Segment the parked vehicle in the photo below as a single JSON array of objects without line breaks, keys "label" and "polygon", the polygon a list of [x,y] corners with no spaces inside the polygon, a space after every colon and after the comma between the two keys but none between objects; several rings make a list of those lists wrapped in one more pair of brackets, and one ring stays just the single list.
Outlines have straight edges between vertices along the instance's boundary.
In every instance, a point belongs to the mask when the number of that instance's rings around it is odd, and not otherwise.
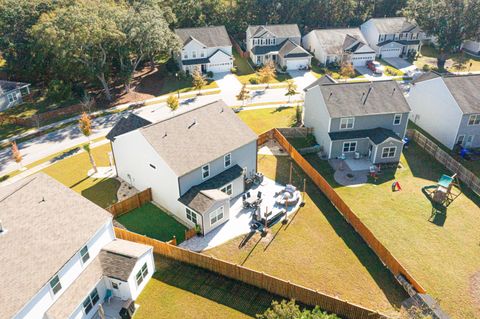
[{"label": "parked vehicle", "polygon": [[367,62],[367,67],[373,72],[377,74],[383,74],[384,70],[384,68],[379,62],[375,61],[371,61]]}]

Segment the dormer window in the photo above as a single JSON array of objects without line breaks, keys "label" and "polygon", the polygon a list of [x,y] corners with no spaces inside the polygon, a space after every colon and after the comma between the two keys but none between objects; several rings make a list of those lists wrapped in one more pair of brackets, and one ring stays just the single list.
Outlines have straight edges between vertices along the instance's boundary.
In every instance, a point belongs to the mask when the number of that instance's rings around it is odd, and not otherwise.
[{"label": "dormer window", "polygon": [[205,179],[209,177],[210,175],[210,168],[209,164],[202,166],[202,178]]},{"label": "dormer window", "polygon": [[353,129],[354,125],[354,118],[352,117],[350,118],[341,118],[340,123],[340,128],[341,130],[346,129]]}]

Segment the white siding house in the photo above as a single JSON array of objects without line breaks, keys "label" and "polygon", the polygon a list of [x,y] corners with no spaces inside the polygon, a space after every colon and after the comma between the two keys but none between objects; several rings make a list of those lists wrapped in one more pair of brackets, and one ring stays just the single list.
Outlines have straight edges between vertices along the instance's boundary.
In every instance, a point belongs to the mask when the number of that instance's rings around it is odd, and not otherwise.
[{"label": "white siding house", "polygon": [[[152,247],[115,239],[112,223],[112,216],[107,212],[48,176],[41,173],[0,189],[0,219],[4,228],[0,233],[0,248],[4,257],[0,271],[0,276],[4,282],[0,294],[0,318],[37,318],[54,319],[77,318],[88,319],[95,316],[107,293],[119,301],[136,298],[145,285],[131,285],[124,277],[128,275],[135,276],[134,271],[143,264],[147,264],[145,283],[154,272]],[[106,305],[104,310],[109,310],[113,318],[119,318],[120,309]],[[117,289],[111,283],[118,279]],[[123,294],[118,288],[122,284]]]},{"label": "white siding house", "polygon": [[25,96],[30,94],[29,87],[30,85],[26,83],[7,81],[0,80],[0,112],[12,107],[13,107],[22,103]]},{"label": "white siding house", "polygon": [[461,48],[467,53],[474,56],[479,57],[480,57],[480,39],[476,40],[468,40],[464,41]]}]

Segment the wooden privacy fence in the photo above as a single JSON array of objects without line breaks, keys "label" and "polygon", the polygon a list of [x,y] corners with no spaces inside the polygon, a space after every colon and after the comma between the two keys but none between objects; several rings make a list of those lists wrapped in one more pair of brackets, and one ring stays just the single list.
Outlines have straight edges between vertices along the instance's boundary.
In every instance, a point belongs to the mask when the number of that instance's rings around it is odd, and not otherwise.
[{"label": "wooden privacy fence", "polygon": [[304,287],[267,274],[209,256],[190,251],[177,246],[173,246],[163,242],[115,227],[115,233],[116,237],[122,239],[153,246],[154,252],[160,255],[179,261],[197,266],[219,274],[251,285],[288,299],[293,298],[302,303],[314,306],[318,305],[323,310],[337,314],[345,318],[354,319],[383,319],[390,318],[385,315],[363,307],[309,288]]},{"label": "wooden privacy fence", "polygon": [[437,161],[445,166],[449,170],[454,173],[456,173],[458,178],[466,185],[476,193],[480,195],[480,178],[472,172],[466,168],[445,151],[442,149],[434,142],[428,138],[420,132],[414,129],[407,129],[407,137],[414,141],[422,148],[428,153],[434,157]]},{"label": "wooden privacy fence", "polygon": [[405,277],[418,293],[426,293],[426,291],[391,253],[374,235],[349,207],[324,178],[288,141],[276,128],[259,136],[259,140],[265,140],[265,136],[273,136],[276,140],[287,152],[295,162],[332,203],[342,215],[345,219],[355,230],[388,268],[392,272],[394,276],[401,275]]},{"label": "wooden privacy fence", "polygon": [[151,188],[148,188],[143,191],[136,194],[126,199],[116,203],[106,208],[106,210],[110,212],[114,217],[117,217],[141,206],[147,203],[152,201],[152,195]]}]

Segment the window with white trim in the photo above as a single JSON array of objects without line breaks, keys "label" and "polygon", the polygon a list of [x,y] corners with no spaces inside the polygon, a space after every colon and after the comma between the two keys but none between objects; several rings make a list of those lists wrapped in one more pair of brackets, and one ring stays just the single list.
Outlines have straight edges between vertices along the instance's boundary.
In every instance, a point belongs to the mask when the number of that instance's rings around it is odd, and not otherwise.
[{"label": "window with white trim", "polygon": [[189,55],[188,56],[188,51],[185,51],[183,57],[185,58],[183,59],[188,59]]},{"label": "window with white trim", "polygon": [[141,269],[137,272],[136,276],[136,280],[137,286],[141,286],[140,285],[147,276],[148,274],[148,268],[146,263],[145,262]]},{"label": "window with white trim", "polygon": [[229,185],[226,185],[220,189],[220,190],[228,195],[232,195],[233,191],[233,187],[232,184],[227,184]]},{"label": "window with white trim", "polygon": [[194,60],[197,56],[197,52],[196,51],[192,51],[192,58],[194,58]]},{"label": "window with white trim", "polygon": [[480,114],[473,114],[475,115],[470,115],[468,123],[468,125],[479,125],[480,123]]},{"label": "window with white trim", "polygon": [[13,103],[13,102],[17,101],[18,98],[17,97],[16,91],[15,93],[11,93],[7,94],[7,96],[9,103]]},{"label": "window with white trim", "polygon": [[357,143],[356,141],[353,141],[349,142],[344,142],[343,145],[343,153],[355,152],[356,151]]},{"label": "window with white trim", "polygon": [[402,118],[402,114],[395,114],[394,116],[393,125],[400,125],[401,123]]},{"label": "window with white trim", "polygon": [[353,117],[351,118],[341,118],[340,121],[340,129],[352,129],[354,126],[354,119]]},{"label": "window with white trim", "polygon": [[205,57],[205,51],[202,50],[200,54],[200,56],[201,58]]},{"label": "window with white trim", "polygon": [[227,154],[224,157],[224,167],[226,168],[230,166],[231,164],[231,153]]},{"label": "window with white trim", "polygon": [[221,206],[214,211],[210,213],[210,225],[212,226],[216,223],[222,219],[223,219],[224,215],[224,206]]},{"label": "window with white trim", "polygon": [[195,212],[188,208],[186,208],[186,218],[196,225],[198,224],[197,214]]},{"label": "window with white trim", "polygon": [[210,168],[209,164],[202,166],[202,178],[205,179],[209,177],[210,175]]},{"label": "window with white trim", "polygon": [[459,135],[457,139],[457,144],[463,145],[465,139],[465,135]]},{"label": "window with white trim", "polygon": [[98,292],[96,288],[93,289],[93,290],[87,297],[84,301],[83,304],[83,306],[85,314],[88,314],[93,308],[97,303],[99,301],[99,297]]},{"label": "window with white trim", "polygon": [[88,246],[84,246],[80,251],[80,255],[81,257],[82,263],[84,263],[89,260],[90,256],[89,255]]},{"label": "window with white trim", "polygon": [[391,158],[395,157],[395,155],[397,147],[395,146],[391,147],[383,147],[382,149],[382,153],[381,158]]},{"label": "window with white trim", "polygon": [[50,286],[52,291],[54,295],[58,293],[62,288],[58,275],[55,275],[50,281]]}]

